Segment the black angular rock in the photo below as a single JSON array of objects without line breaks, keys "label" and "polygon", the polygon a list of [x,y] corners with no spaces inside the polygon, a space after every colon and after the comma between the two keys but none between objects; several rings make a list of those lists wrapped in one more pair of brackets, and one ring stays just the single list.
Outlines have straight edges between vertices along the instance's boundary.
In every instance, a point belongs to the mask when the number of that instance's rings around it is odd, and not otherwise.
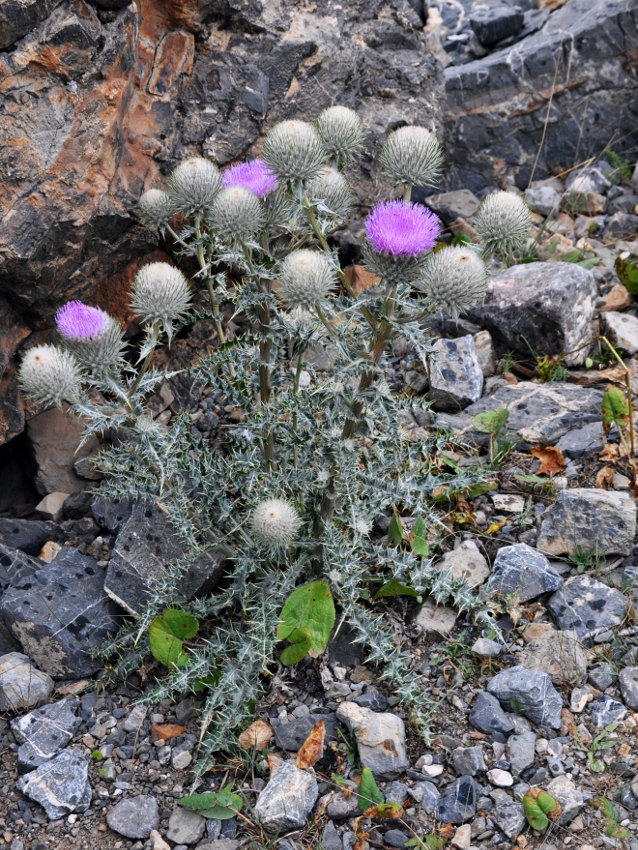
[{"label": "black angular rock", "polygon": [[92,503],[91,509],[93,517],[98,525],[112,533],[117,532],[122,525],[127,521],[130,516],[134,506],[132,500],[128,499],[124,499],[120,501],[115,501],[97,500]]},{"label": "black angular rock", "polygon": [[524,12],[516,6],[501,4],[486,3],[474,6],[470,16],[470,24],[480,43],[484,46],[490,46],[500,41],[516,34],[522,29],[524,22]]},{"label": "black angular rock", "polygon": [[33,520],[27,520],[9,517],[0,517],[0,541],[10,548],[17,549],[30,555],[38,556],[44,543],[55,538],[59,532],[58,526],[52,522]]},{"label": "black angular rock", "polygon": [[0,614],[13,634],[36,664],[55,678],[80,677],[89,675],[100,668],[101,661],[88,655],[88,650],[98,648],[106,637],[118,628],[118,610],[105,595],[103,573],[92,558],[83,555],[75,549],[67,548],[61,551],[54,561],[41,567],[36,577],[30,576],[6,590],[0,602]]},{"label": "black angular rock", "polygon": [[495,741],[504,742],[514,729],[513,725],[501,707],[497,698],[488,692],[479,691],[474,699],[469,716],[470,723],[481,731],[492,735]]},{"label": "black angular rock", "polygon": [[314,725],[320,720],[324,720],[326,742],[336,740],[338,723],[334,712],[324,714],[310,714],[279,725],[274,728],[276,742],[281,749],[292,752],[297,752],[308,736]]},{"label": "black angular rock", "polygon": [[11,721],[11,729],[16,740],[20,745],[18,749],[18,769],[21,774],[31,771],[50,759],[66,746],[79,726],[80,719],[76,714],[80,702],[75,696],[64,700],[46,705]]},{"label": "black angular rock", "polygon": [[43,565],[41,561],[28,555],[21,551],[10,547],[0,542],[0,594],[8,588],[23,581],[32,579]]}]

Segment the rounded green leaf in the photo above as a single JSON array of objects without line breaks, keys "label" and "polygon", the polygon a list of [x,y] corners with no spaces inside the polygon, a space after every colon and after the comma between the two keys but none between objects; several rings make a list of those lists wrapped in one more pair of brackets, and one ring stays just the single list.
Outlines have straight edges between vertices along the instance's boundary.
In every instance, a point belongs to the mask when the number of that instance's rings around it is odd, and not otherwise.
[{"label": "rounded green leaf", "polygon": [[287,637],[291,644],[283,650],[280,656],[281,663],[288,666],[299,662],[307,653],[310,650],[312,641],[310,633],[307,629],[297,628]]},{"label": "rounded green leaf", "polygon": [[363,812],[375,805],[380,804],[384,802],[384,796],[376,784],[374,777],[370,769],[366,767],[362,770],[359,787],[358,802],[359,811]]},{"label": "rounded green leaf", "polygon": [[[328,641],[335,619],[335,607],[329,587],[326,583],[317,581],[296,589],[287,599],[282,610],[276,635],[279,640],[291,640],[294,644],[301,643],[301,635],[292,636],[296,631],[307,632],[310,636],[310,643],[306,651],[314,658],[323,651]],[[284,661],[282,653],[282,663],[295,663]]]},{"label": "rounded green leaf", "polygon": [[194,637],[198,629],[198,621],[188,613],[173,609],[167,609],[149,624],[149,638],[150,650],[154,657],[167,667],[178,666],[183,666],[189,661],[189,656],[184,652],[182,640]]}]

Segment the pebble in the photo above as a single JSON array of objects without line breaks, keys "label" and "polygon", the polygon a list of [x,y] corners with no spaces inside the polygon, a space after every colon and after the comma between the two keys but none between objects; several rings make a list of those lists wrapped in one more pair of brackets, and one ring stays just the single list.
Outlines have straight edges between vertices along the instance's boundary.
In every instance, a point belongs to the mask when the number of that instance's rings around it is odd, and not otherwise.
[{"label": "pebble", "polygon": [[473,817],[476,811],[476,801],[480,787],[471,776],[462,776],[445,788],[438,801],[435,808],[435,818],[444,823],[449,822],[455,825],[461,824]]},{"label": "pebble", "polygon": [[147,839],[153,830],[159,830],[159,809],[156,797],[148,795],[140,795],[123,799],[107,812],[106,819],[108,826],[117,833],[131,839]]},{"label": "pebble", "polygon": [[166,836],[168,840],[178,844],[183,844],[187,845],[195,843],[201,839],[205,830],[206,821],[204,817],[197,813],[180,807],[178,807],[170,815]]},{"label": "pebble", "polygon": [[286,761],[273,771],[266,787],[260,792],[255,808],[255,816],[266,830],[276,832],[302,828],[318,796],[317,782],[313,770],[300,770],[293,761]]},{"label": "pebble", "polygon": [[497,697],[502,704],[513,710],[519,710],[533,722],[539,725],[546,724],[554,728],[560,728],[562,701],[561,697],[552,684],[548,674],[518,666],[504,670],[491,679],[488,685],[488,692]]},{"label": "pebble", "polygon": [[492,784],[498,787],[509,787],[513,785],[514,781],[512,774],[508,771],[496,768],[487,771],[487,777]]},{"label": "pebble", "polygon": [[618,681],[623,701],[627,706],[633,710],[638,710],[638,667],[626,667],[618,674]]}]

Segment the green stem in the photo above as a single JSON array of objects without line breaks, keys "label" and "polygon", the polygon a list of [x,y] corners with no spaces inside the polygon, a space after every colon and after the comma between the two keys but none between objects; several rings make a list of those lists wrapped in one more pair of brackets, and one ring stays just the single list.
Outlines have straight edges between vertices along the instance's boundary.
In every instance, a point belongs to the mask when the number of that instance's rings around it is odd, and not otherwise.
[{"label": "green stem", "polygon": [[411,202],[411,193],[412,189],[411,185],[407,184],[404,184],[404,189],[403,200],[407,202]]},{"label": "green stem", "polygon": [[150,365],[159,338],[160,328],[160,322],[157,320],[152,323],[151,334],[150,348],[143,362],[133,383],[127,391],[129,399],[129,401],[137,390],[143,377]]},{"label": "green stem", "polygon": [[[293,443],[293,456],[295,469],[298,465],[298,448],[296,444],[297,435],[298,417],[297,409],[295,408],[292,419]],[[303,364],[303,352],[299,352],[298,357],[293,386],[293,393],[295,397],[298,395],[300,380]]]}]

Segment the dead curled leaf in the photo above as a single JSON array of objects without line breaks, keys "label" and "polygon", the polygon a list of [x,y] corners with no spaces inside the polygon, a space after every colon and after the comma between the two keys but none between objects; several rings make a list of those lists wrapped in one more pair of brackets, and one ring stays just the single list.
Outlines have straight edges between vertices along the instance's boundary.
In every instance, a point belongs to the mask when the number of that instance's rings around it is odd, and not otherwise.
[{"label": "dead curled leaf", "polygon": [[595,479],[595,487],[601,489],[607,489],[612,486],[613,480],[615,473],[614,469],[609,466],[603,466],[598,472]]},{"label": "dead curled leaf", "polygon": [[530,453],[540,461],[540,466],[537,472],[538,475],[547,475],[551,476],[564,470],[565,464],[564,457],[562,451],[558,448],[549,446],[545,447],[538,446],[530,447]]},{"label": "dead curled leaf", "polygon": [[187,731],[186,727],[178,724],[156,724],[151,727],[151,737],[153,741],[165,741],[177,737]]},{"label": "dead curled leaf", "polygon": [[312,766],[323,757],[325,740],[325,725],[323,720],[319,720],[313,727],[307,738],[297,753],[296,762],[297,767],[301,769],[306,769]]},{"label": "dead curled leaf", "polygon": [[266,747],[274,735],[272,727],[265,721],[258,719],[249,725],[246,729],[242,731],[238,737],[238,743],[240,747],[244,749],[261,751]]}]

